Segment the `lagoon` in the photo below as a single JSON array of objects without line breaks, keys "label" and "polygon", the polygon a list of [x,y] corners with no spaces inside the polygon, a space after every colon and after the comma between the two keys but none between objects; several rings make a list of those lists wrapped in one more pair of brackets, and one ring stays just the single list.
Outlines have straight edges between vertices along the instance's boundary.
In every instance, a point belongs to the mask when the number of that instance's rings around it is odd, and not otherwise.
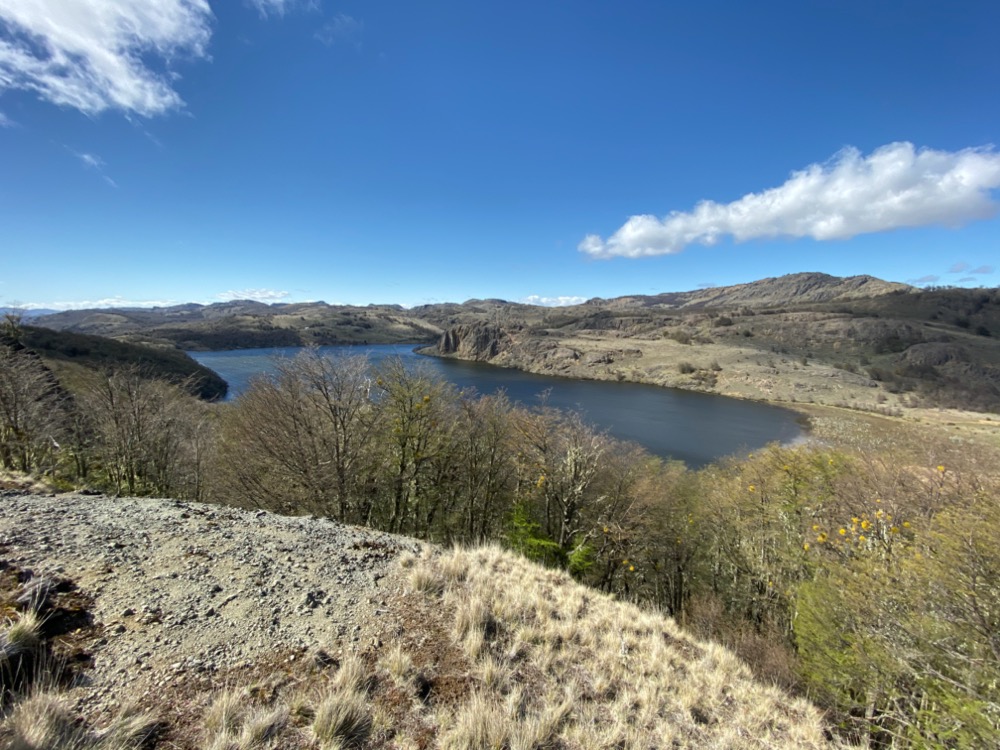
[{"label": "lagoon", "polygon": [[[478,363],[416,355],[412,345],[320,346],[318,352],[331,357],[366,355],[374,365],[387,358],[398,357],[407,367],[422,367],[462,389],[472,389],[484,395],[503,389],[512,400],[529,407],[540,404],[544,393],[548,406],[579,411],[587,421],[619,439],[638,443],[654,454],[683,461],[694,469],[726,456],[741,454],[775,441],[785,443],[801,438],[803,432],[798,415],[789,410],[764,404],[701,393],[634,383],[581,380],[540,375]],[[300,348],[260,349],[188,353],[197,361],[215,371],[229,383],[229,400],[244,392],[253,376],[272,372],[277,358],[296,356]]]}]

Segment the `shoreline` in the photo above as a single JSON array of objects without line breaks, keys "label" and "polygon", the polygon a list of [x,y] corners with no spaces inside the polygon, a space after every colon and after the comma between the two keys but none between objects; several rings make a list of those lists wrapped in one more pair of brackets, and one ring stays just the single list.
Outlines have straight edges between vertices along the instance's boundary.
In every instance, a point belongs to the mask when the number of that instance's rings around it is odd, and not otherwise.
[{"label": "shoreline", "polygon": [[[545,368],[541,362],[532,367],[520,360],[486,361],[437,352],[433,344],[412,341],[377,345],[407,347],[413,354],[438,359],[448,359],[564,379],[632,383],[745,401],[785,410],[794,414],[804,442],[815,440],[840,442],[837,433],[873,429],[878,433],[931,428],[946,434],[953,440],[969,440],[1000,450],[1000,415],[990,413],[932,407],[912,407],[897,403],[881,405],[874,401],[852,405],[832,398],[809,401],[776,397],[760,389],[753,391],[726,388],[725,379],[721,388],[707,388],[691,382],[664,381],[641,366],[590,368]],[[768,373],[771,381],[793,378],[795,373],[777,370]],[[279,348],[301,349],[306,347],[254,347],[241,349],[212,350],[229,352]],[[701,358],[717,353],[710,350]],[[816,371],[824,372],[824,368],[813,366]],[[830,374],[839,377],[840,370]],[[680,354],[691,354],[681,349]]]},{"label": "shoreline", "polygon": [[680,384],[658,382],[652,374],[634,367],[622,376],[606,371],[561,373],[548,371],[542,367],[529,367],[521,362],[499,363],[466,358],[434,351],[432,346],[419,345],[413,349],[414,354],[442,359],[451,359],[560,378],[609,382],[620,381],[747,401],[793,412],[803,433],[800,437],[781,445],[807,444],[814,441],[828,444],[842,442],[841,431],[858,432],[869,428],[878,433],[930,428],[947,435],[953,441],[970,441],[993,450],[1000,450],[1000,414],[935,407],[916,407],[899,405],[883,406],[878,404],[855,406],[843,403],[809,402],[770,397],[763,393],[753,394],[693,387]]}]

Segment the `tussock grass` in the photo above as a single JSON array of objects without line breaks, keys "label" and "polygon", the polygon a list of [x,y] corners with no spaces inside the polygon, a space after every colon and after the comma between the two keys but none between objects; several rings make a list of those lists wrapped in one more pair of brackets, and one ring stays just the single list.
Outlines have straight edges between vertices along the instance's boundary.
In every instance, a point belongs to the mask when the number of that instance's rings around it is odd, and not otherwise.
[{"label": "tussock grass", "polygon": [[747,668],[729,650],[693,639],[669,619],[605,597],[573,581],[566,573],[540,567],[494,546],[471,550],[456,550],[412,561],[410,576],[422,582],[412,588],[440,601],[452,619],[452,636],[468,659],[475,688],[467,698],[436,708],[439,746],[448,750],[574,748],[716,747],[721,748],[826,748],[819,713],[806,702],[756,682]]},{"label": "tussock grass", "polygon": [[444,750],[500,750],[509,746],[511,737],[512,721],[507,707],[493,695],[476,692],[452,713],[443,715],[441,724],[446,727],[441,738],[440,747]]},{"label": "tussock grass", "polygon": [[379,664],[386,672],[397,687],[408,687],[416,676],[415,668],[412,658],[406,653],[401,645],[397,643],[380,657]]},{"label": "tussock grass", "polygon": [[361,747],[372,731],[373,721],[368,699],[365,695],[353,690],[336,690],[325,697],[316,709],[316,714],[312,726],[313,733],[323,750],[338,750]]},{"label": "tussock grass", "polygon": [[444,584],[440,576],[433,573],[425,566],[414,563],[409,579],[410,584],[413,590],[420,593],[431,595],[440,595],[444,590]]},{"label": "tussock grass", "polygon": [[74,714],[71,702],[59,692],[67,677],[65,660],[52,648],[51,638],[44,633],[46,616],[39,613],[47,608],[54,585],[50,578],[36,577],[18,591],[3,593],[3,597],[25,609],[6,621],[0,637],[0,746],[12,750],[139,750],[157,733],[158,723],[151,713],[130,709],[124,711],[102,730],[94,729]]},{"label": "tussock grass", "polygon": [[240,724],[243,711],[243,704],[249,698],[248,694],[230,690],[225,690],[215,698],[204,717],[204,726],[207,733],[214,736],[227,735],[236,732]]},{"label": "tussock grass", "polygon": [[255,704],[248,690],[227,689],[221,692],[212,703],[203,718],[203,747],[207,750],[255,750],[272,746],[272,742],[289,721],[289,709],[285,706],[267,706]]},{"label": "tussock grass", "polygon": [[[320,699],[312,715],[311,731],[322,750],[343,750],[362,747],[372,732],[375,724],[373,704],[368,694],[375,684],[375,679],[363,661],[355,655],[347,655],[337,671],[322,690]],[[387,661],[392,661],[392,668],[403,678],[412,665],[407,663],[407,657],[401,650],[396,649],[387,655]]]},{"label": "tussock grass", "polygon": [[9,664],[24,654],[34,651],[40,645],[40,632],[42,620],[35,611],[31,610],[20,614],[16,620],[11,621],[0,635],[0,668]]},{"label": "tussock grass", "polygon": [[371,689],[372,677],[363,661],[354,655],[349,655],[343,661],[330,683],[331,690],[336,693],[344,693],[349,692],[366,693]]},{"label": "tussock grass", "polygon": [[41,692],[27,698],[18,704],[8,720],[10,750],[139,750],[156,731],[156,721],[148,714],[127,712],[118,717],[106,730],[96,732],[80,721],[74,716],[66,699],[51,692]]},{"label": "tussock grass", "polygon": [[37,748],[68,750],[87,747],[85,733],[76,723],[67,706],[66,702],[53,694],[41,693],[26,699],[17,706],[10,717],[9,726],[12,733],[11,744],[12,750],[33,750]]},{"label": "tussock grass", "polygon": [[[496,547],[436,552],[430,548],[401,562],[407,582],[390,608],[399,617],[389,645],[360,645],[336,651],[337,670],[271,677],[268,689],[228,687],[209,699],[202,692],[183,725],[157,746],[150,742],[156,726],[149,714],[125,713],[98,732],[72,713],[70,702],[54,690],[59,680],[35,679],[33,694],[17,695],[0,728],[0,747],[16,750],[138,750],[158,746],[212,750],[330,750],[437,747],[446,750],[624,750],[656,748],[826,748],[818,713],[808,704],[754,681],[748,669],[724,648],[689,637],[671,620],[610,598],[575,582],[568,574],[539,566]],[[40,615],[28,610],[9,621],[0,633],[0,659],[12,664],[26,654],[47,654]],[[45,666],[49,661],[32,656],[30,661]]]}]

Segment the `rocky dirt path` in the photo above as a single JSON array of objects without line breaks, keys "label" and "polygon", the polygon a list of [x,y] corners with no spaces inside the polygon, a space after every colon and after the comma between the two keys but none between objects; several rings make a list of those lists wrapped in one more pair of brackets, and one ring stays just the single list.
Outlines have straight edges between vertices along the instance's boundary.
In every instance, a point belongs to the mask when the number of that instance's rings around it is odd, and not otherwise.
[{"label": "rocky dirt path", "polygon": [[95,719],[133,703],[152,707],[196,692],[242,682],[270,673],[279,661],[287,670],[298,661],[305,665],[360,648],[384,631],[380,619],[387,601],[400,588],[399,567],[392,564],[399,554],[420,549],[416,541],[316,518],[300,518],[171,500],[119,498],[65,494],[47,496],[4,490],[0,494],[0,563],[23,579],[71,579],[87,604],[88,623],[74,635],[76,648],[93,660],[83,684],[71,691],[82,714]]}]

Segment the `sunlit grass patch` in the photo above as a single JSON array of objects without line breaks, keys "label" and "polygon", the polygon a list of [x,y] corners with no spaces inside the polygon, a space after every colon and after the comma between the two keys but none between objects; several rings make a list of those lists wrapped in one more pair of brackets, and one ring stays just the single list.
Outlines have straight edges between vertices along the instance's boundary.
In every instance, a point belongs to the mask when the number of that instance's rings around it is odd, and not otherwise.
[{"label": "sunlit grass patch", "polygon": [[[464,552],[455,550],[416,562],[410,576],[419,573],[425,595],[440,599],[451,613],[453,637],[468,657],[477,686],[468,700],[437,708],[441,748],[648,747],[663,742],[675,747],[826,747],[817,711],[806,703],[755,682],[748,669],[727,649],[690,638],[670,619],[599,595],[560,572],[543,568],[493,546]],[[453,570],[466,571],[460,578]]]}]

